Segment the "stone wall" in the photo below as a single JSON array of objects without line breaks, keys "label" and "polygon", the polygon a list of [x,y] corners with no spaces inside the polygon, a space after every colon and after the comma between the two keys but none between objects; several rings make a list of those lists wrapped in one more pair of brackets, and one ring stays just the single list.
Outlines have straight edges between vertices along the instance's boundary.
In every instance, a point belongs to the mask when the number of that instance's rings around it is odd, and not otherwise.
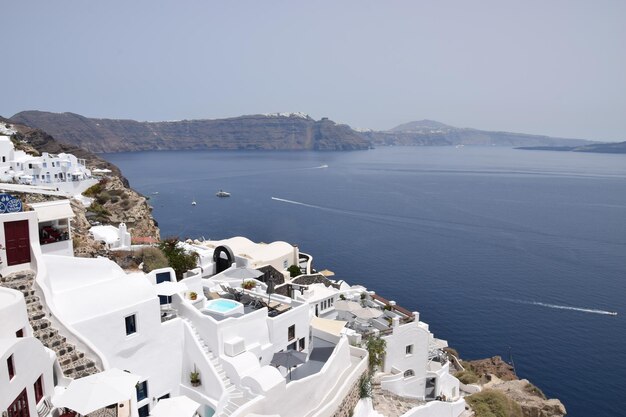
[{"label": "stone wall", "polygon": [[353,411],[357,404],[360,399],[360,381],[362,376],[360,376],[352,387],[349,392],[343,400],[336,412],[333,415],[333,417],[348,417],[352,416]]}]

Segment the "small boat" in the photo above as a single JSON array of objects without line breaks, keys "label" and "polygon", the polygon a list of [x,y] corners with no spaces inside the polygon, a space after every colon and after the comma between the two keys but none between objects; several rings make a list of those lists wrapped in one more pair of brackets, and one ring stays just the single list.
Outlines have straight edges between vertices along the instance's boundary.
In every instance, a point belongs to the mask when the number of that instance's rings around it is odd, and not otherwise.
[{"label": "small boat", "polygon": [[608,315],[615,316],[619,315],[618,314],[617,312],[608,312]]},{"label": "small boat", "polygon": [[222,190],[219,190],[216,194],[216,196],[221,198],[226,197],[230,197],[230,193],[226,192]]},{"label": "small boat", "polygon": [[197,204],[195,200],[193,201],[192,201],[191,205],[194,206]]}]

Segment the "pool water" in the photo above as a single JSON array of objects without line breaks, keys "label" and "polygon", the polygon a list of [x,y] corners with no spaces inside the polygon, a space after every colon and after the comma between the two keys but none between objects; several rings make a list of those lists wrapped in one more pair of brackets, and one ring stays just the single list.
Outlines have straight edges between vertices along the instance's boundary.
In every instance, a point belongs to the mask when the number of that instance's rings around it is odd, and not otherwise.
[{"label": "pool water", "polygon": [[208,310],[217,312],[222,313],[226,313],[232,310],[238,309],[241,305],[241,303],[232,300],[224,299],[220,299],[216,300],[212,300],[207,303],[206,308]]}]

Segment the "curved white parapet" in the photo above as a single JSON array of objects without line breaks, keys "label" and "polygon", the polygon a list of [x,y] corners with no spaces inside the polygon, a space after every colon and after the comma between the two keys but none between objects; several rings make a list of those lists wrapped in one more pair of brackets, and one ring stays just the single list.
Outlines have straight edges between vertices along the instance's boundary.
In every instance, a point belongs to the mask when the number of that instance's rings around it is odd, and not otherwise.
[{"label": "curved white parapet", "polygon": [[9,338],[16,337],[16,333],[22,329],[23,336],[31,336],[32,332],[29,323],[26,304],[23,294],[19,291],[7,288],[0,287],[0,338]]}]

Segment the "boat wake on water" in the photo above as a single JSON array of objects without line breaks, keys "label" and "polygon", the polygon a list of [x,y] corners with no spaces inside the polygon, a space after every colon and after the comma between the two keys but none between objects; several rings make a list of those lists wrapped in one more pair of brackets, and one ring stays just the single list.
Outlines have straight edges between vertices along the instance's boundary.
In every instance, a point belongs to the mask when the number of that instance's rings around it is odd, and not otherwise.
[{"label": "boat wake on water", "polygon": [[504,299],[504,300],[520,304],[533,305],[548,308],[554,309],[576,311],[585,313],[605,315],[616,316],[618,312],[602,310],[578,307],[553,304],[535,301],[530,301],[511,299]]}]

